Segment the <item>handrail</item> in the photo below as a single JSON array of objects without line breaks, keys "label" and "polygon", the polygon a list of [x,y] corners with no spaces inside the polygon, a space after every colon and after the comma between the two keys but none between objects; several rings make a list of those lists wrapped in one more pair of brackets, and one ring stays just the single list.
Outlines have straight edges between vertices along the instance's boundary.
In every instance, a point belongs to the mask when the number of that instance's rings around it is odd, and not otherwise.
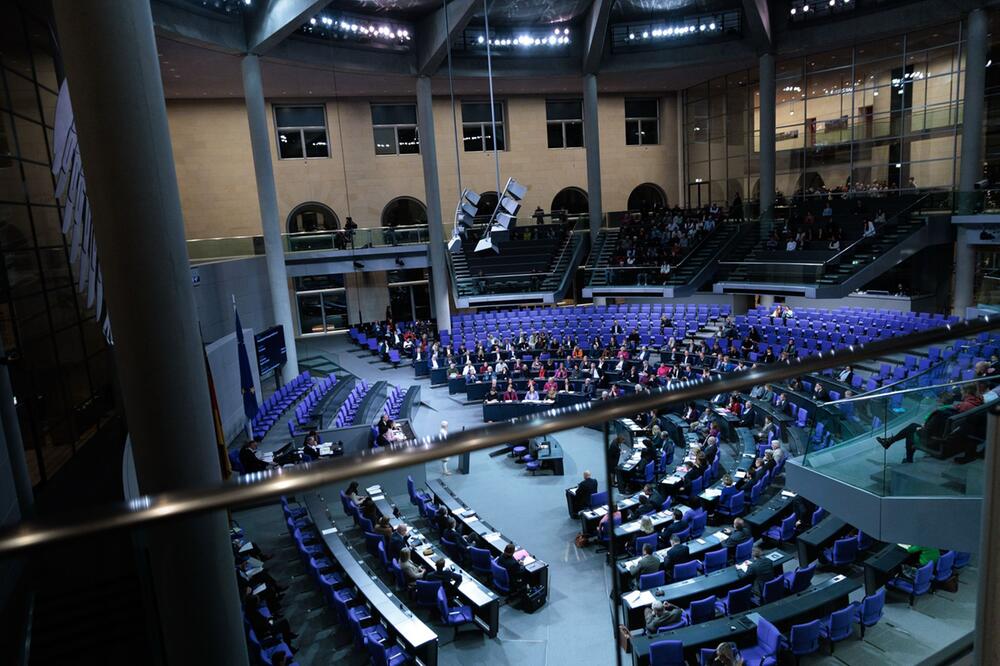
[{"label": "handrail", "polygon": [[[826,266],[839,260],[844,255],[871,237],[863,236],[853,242],[833,256],[821,262],[796,262],[751,260],[718,262],[721,264],[728,265],[770,265],[793,266]],[[905,213],[910,212],[925,200],[930,198],[935,193],[925,193],[925,194],[907,206],[895,213],[891,219],[883,223],[883,227],[891,223],[898,222],[900,217]]]},{"label": "handrail", "polygon": [[89,510],[86,514],[71,512],[48,518],[35,518],[0,531],[0,555],[8,555],[41,546],[96,534],[107,530],[133,528],[173,518],[254,503],[357,477],[454,456],[513,441],[528,439],[572,428],[598,424],[677,403],[713,396],[719,393],[745,389],[761,383],[773,383],[796,376],[913,348],[1000,329],[1000,319],[985,318],[846,348],[797,361],[777,362],[768,366],[709,380],[686,381],[676,388],[588,404],[580,404],[558,408],[516,419],[453,433],[444,438],[427,436],[332,461],[303,464],[290,469],[280,468],[244,475],[236,480],[209,486],[176,490]]},{"label": "handrail", "polygon": [[[946,388],[951,388],[968,384],[989,382],[990,378],[977,377],[969,380],[962,380],[932,385],[915,387],[891,391],[884,393],[874,394],[874,392],[862,395],[822,402],[822,406],[826,406],[837,405],[854,402],[858,402],[915,392]],[[1000,379],[1000,377],[996,377],[993,379]]]},{"label": "handrail", "polygon": [[[670,265],[672,271],[684,265],[700,247],[721,232],[723,224],[729,223],[729,220],[717,224],[713,231],[700,240],[695,246],[691,247],[679,263]],[[616,266],[592,267],[586,267],[583,269],[589,271],[606,270],[639,270],[658,269],[659,265],[643,264],[645,265],[617,267]],[[734,223],[738,226],[744,223]]]}]

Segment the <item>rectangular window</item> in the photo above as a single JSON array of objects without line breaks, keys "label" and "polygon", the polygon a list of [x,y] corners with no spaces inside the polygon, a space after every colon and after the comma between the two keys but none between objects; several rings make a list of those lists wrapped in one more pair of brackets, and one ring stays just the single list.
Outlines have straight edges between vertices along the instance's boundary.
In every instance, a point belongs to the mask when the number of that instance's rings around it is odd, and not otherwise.
[{"label": "rectangular window", "polygon": [[578,148],[584,146],[584,139],[582,105],[582,100],[546,100],[547,134],[549,148]]},{"label": "rectangular window", "polygon": [[277,131],[278,150],[280,159],[323,158],[329,157],[329,151],[325,113],[325,108],[320,105],[315,106],[274,106],[274,112]]},{"label": "rectangular window", "polygon": [[[490,112],[490,104],[486,102],[462,102],[462,127],[464,151],[469,152],[494,151],[493,128],[493,119]],[[496,150],[505,151],[504,111],[503,103],[494,103],[494,110],[496,129]]]},{"label": "rectangular window", "polygon": [[626,145],[654,145],[659,143],[659,127],[658,100],[654,98],[625,98],[625,115]]},{"label": "rectangular window", "polygon": [[416,104],[371,104],[371,110],[374,142],[376,155],[419,154],[419,138],[417,126],[417,117]]}]

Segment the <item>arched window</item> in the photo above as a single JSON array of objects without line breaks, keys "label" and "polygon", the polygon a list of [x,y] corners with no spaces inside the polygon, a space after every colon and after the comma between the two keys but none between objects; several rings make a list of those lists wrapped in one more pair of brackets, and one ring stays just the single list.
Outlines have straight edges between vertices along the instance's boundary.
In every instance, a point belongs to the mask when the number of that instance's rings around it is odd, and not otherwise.
[{"label": "arched window", "polygon": [[476,217],[487,217],[491,216],[496,208],[498,201],[498,196],[496,191],[488,191],[480,194],[480,198],[477,210]]},{"label": "arched window", "polygon": [[319,202],[306,202],[297,206],[292,210],[287,219],[287,229],[289,233],[322,231],[327,230],[335,230],[340,228],[339,218],[331,208]]},{"label": "arched window", "polygon": [[565,211],[570,214],[586,214],[589,210],[589,201],[587,193],[582,189],[575,187],[563,188],[552,200],[550,211]]},{"label": "arched window", "polygon": [[391,200],[384,208],[381,215],[381,226],[390,227],[427,224],[427,213],[425,205],[418,200],[407,196],[402,196]]},{"label": "arched window", "polygon": [[650,210],[658,206],[667,206],[667,199],[665,193],[659,186],[652,183],[645,183],[639,185],[633,189],[628,198],[627,207],[628,211],[639,211]]}]

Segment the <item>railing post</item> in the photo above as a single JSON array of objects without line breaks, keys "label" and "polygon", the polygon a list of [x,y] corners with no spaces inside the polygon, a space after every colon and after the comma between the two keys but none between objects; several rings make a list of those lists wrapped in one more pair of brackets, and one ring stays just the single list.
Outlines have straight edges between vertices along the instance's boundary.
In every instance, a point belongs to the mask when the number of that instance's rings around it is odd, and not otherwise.
[{"label": "railing post", "polygon": [[1000,496],[995,490],[995,484],[1000,483],[1000,456],[997,451],[1000,440],[1000,408],[994,407],[988,413],[985,451],[981,524],[978,570],[978,595],[976,607],[974,654],[974,663],[982,665],[1000,663],[1000,634],[995,630],[1000,624],[1000,550],[996,548],[1000,535]]},{"label": "railing post", "polygon": [[607,512],[608,520],[607,524],[608,536],[608,555],[612,580],[612,603],[613,633],[616,661],[617,666],[621,666],[621,650],[618,644],[618,628],[621,622],[620,615],[621,593],[616,568],[616,550],[614,516],[616,505],[613,482],[617,461],[611,461],[609,455],[610,437],[608,421],[604,421],[603,426],[603,455],[605,462],[605,475],[608,498]]}]

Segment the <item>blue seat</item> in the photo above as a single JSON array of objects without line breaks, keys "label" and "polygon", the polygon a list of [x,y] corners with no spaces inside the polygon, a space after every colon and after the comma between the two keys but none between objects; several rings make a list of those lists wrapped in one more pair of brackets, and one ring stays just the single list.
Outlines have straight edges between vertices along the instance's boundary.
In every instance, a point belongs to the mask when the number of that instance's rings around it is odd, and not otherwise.
[{"label": "blue seat", "polygon": [[743,515],[745,508],[745,491],[741,490],[730,497],[727,502],[723,503],[718,507],[717,512],[722,515],[733,517]]},{"label": "blue seat", "polygon": [[447,556],[451,558],[453,561],[460,562],[464,559],[465,553],[459,546],[457,543],[442,537],[441,542],[442,548]]},{"label": "blue seat", "polygon": [[946,551],[940,555],[936,563],[933,581],[934,585],[936,586],[946,582],[952,577],[955,555],[955,551]]},{"label": "blue seat", "polygon": [[785,597],[785,591],[784,576],[780,574],[777,577],[764,583],[762,587],[761,599],[759,600],[759,604],[762,605],[774,602],[780,600]]},{"label": "blue seat", "polygon": [[641,555],[643,551],[643,547],[646,545],[650,545],[653,551],[657,549],[659,537],[655,532],[654,534],[646,535],[641,537],[637,537],[634,542],[634,550],[636,555]]},{"label": "blue seat", "polygon": [[407,475],[407,487],[409,496],[412,504],[417,506],[422,502],[431,501],[431,497],[425,493],[416,490],[415,483],[411,475]]},{"label": "blue seat", "polygon": [[510,594],[510,583],[508,573],[506,569],[499,565],[494,558],[491,562],[491,570],[493,585],[494,589],[504,595]]},{"label": "blue seat", "polygon": [[681,641],[671,640],[652,641],[649,646],[649,662],[650,666],[686,666],[683,644]]},{"label": "blue seat", "polygon": [[845,640],[853,636],[854,632],[854,625],[858,620],[860,603],[854,602],[844,608],[832,613],[822,622],[821,635],[829,641],[831,655],[834,651],[835,643]]},{"label": "blue seat", "polygon": [[473,546],[469,548],[470,562],[474,572],[483,575],[492,575],[491,560],[491,556],[489,550],[478,548]]},{"label": "blue seat", "polygon": [[699,574],[700,563],[695,560],[688,562],[674,565],[673,576],[673,582],[677,582],[693,578]]},{"label": "blue seat", "polygon": [[728,558],[728,552],[724,549],[718,549],[720,550],[711,551],[705,554],[703,562],[703,571],[707,574],[721,569],[726,567]]},{"label": "blue seat", "polygon": [[912,580],[898,576],[887,583],[888,587],[904,592],[909,595],[909,605],[913,605],[916,597],[921,596],[930,590],[935,563],[932,561],[916,570],[915,574]]},{"label": "blue seat", "polygon": [[846,537],[835,541],[832,548],[824,549],[821,556],[822,560],[834,566],[844,566],[852,563],[856,560],[858,551],[858,543],[856,537]]},{"label": "blue seat", "polygon": [[968,565],[971,560],[971,553],[965,552],[960,552],[956,551],[955,559],[953,565],[953,569],[959,570],[963,568]]},{"label": "blue seat", "polygon": [[693,625],[708,621],[715,618],[717,597],[714,595],[701,599],[692,601],[688,609],[684,611],[684,615],[689,625]]},{"label": "blue seat", "polygon": [[590,498],[590,507],[593,508],[599,507],[608,504],[608,491],[601,491],[592,494]]},{"label": "blue seat", "polygon": [[436,597],[437,606],[443,623],[454,628],[454,635],[453,639],[457,637],[460,627],[467,624],[474,624],[473,612],[470,606],[466,605],[454,606],[449,605],[446,594],[442,586],[439,585],[437,590]]},{"label": "blue seat", "polygon": [[781,520],[780,526],[771,526],[763,535],[779,544],[790,542],[795,535],[795,529],[796,517],[794,513]]},{"label": "blue seat", "polygon": [[783,575],[786,590],[788,594],[795,594],[809,588],[818,563],[814,562],[806,567],[798,567],[792,572]]},{"label": "blue seat", "polygon": [[703,510],[698,510],[696,511],[692,511],[689,517],[690,526],[689,527],[689,538],[698,538],[703,535],[707,524],[707,513]]},{"label": "blue seat", "polygon": [[784,644],[784,637],[772,623],[762,617],[757,620],[756,644],[740,650],[740,654],[747,665],[762,666],[775,666],[777,662],[777,656],[779,651]]},{"label": "blue seat", "polygon": [[435,607],[437,604],[437,593],[442,587],[441,581],[437,580],[432,581],[416,580],[416,590],[415,599],[418,606],[425,607]]},{"label": "blue seat", "polygon": [[753,607],[752,596],[752,583],[742,587],[729,591],[726,597],[716,602],[716,607],[720,614],[725,615],[731,615],[749,610]]},{"label": "blue seat", "polygon": [[365,636],[365,645],[373,666],[394,666],[407,663],[411,661],[411,657],[397,645],[392,646],[388,646],[369,636]]},{"label": "blue seat", "polygon": [[661,586],[666,584],[666,579],[665,572],[661,570],[656,572],[640,575],[638,590],[646,590]]},{"label": "blue seat", "polygon": [[354,635],[355,645],[359,648],[363,647],[366,639],[377,640],[375,641],[384,642],[389,638],[385,628],[382,624],[378,623],[363,627],[362,622],[370,619],[371,615],[364,606],[355,606],[348,609],[347,613],[348,621]]},{"label": "blue seat", "polygon": [[736,545],[734,553],[734,561],[738,563],[744,562],[751,559],[754,540],[750,538]]},{"label": "blue seat", "polygon": [[863,599],[857,612],[857,620],[860,624],[861,636],[864,637],[866,628],[876,625],[882,617],[884,608],[886,590],[883,586],[875,594],[867,596]]},{"label": "blue seat", "polygon": [[817,652],[819,648],[822,625],[820,620],[812,620],[812,621],[800,624],[792,625],[788,642],[789,651],[798,659],[799,657]]}]

